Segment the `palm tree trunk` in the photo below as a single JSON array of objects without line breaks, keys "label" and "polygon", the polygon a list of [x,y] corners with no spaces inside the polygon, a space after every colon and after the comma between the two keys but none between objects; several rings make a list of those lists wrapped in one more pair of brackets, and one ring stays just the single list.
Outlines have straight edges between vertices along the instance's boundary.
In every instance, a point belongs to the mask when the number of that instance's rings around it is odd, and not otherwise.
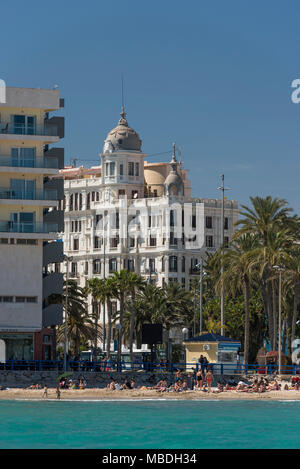
[{"label": "palm tree trunk", "polygon": [[272,283],[272,301],[273,317],[274,339],[273,346],[273,350],[275,350],[278,348],[277,345],[277,328],[278,330],[277,323],[277,313],[278,309],[277,294],[277,283],[273,278]]},{"label": "palm tree trunk", "polygon": [[250,325],[249,310],[250,292],[249,279],[247,275],[245,275],[244,278],[244,293],[245,309],[245,313],[244,334],[244,363],[248,365],[249,355],[249,333]]},{"label": "palm tree trunk", "polygon": [[267,303],[268,321],[269,333],[270,345],[271,349],[274,349],[274,320],[273,316],[272,297],[272,291],[271,287],[270,282],[268,282],[266,290],[267,290]]},{"label": "palm tree trunk", "polygon": [[107,357],[110,358],[110,354],[111,350],[110,351],[111,337],[112,326],[111,315],[111,304],[109,299],[107,299],[107,318],[108,322],[107,337]]},{"label": "palm tree trunk", "polygon": [[120,327],[118,339],[118,362],[120,366],[121,360],[122,340],[123,334],[122,328],[123,322],[124,301],[124,295],[123,291],[120,295],[120,318],[119,316]]},{"label": "palm tree trunk", "polygon": [[130,336],[129,340],[130,344],[130,359],[131,365],[133,362],[133,346],[134,334],[135,314],[135,288],[132,288],[131,297],[131,308],[130,329]]},{"label": "palm tree trunk", "polygon": [[95,353],[98,345],[98,312],[99,304],[97,303],[95,303],[95,324],[94,322],[95,328],[94,345]]},{"label": "palm tree trunk", "polygon": [[266,283],[265,276],[263,276],[263,278],[259,281],[260,291],[264,307],[264,312],[268,319],[268,327],[269,337],[271,348],[273,344],[273,328],[272,313],[270,310],[267,285]]},{"label": "palm tree trunk", "polygon": [[295,282],[294,285],[294,292],[293,311],[292,321],[291,330],[291,351],[293,342],[295,339],[296,331],[297,313],[299,300],[300,292],[300,284],[297,282]]},{"label": "palm tree trunk", "polygon": [[78,328],[76,328],[76,332],[75,336],[74,347],[75,356],[77,359],[80,355],[80,338]]}]

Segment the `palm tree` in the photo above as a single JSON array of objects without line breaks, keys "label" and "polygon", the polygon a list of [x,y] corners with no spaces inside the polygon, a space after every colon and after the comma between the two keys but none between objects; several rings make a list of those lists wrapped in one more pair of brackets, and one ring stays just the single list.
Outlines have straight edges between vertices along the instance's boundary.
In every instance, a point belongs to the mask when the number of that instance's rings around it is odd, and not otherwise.
[{"label": "palm tree", "polygon": [[176,282],[171,282],[166,285],[163,289],[164,296],[166,301],[166,313],[167,319],[166,324],[168,328],[172,327],[176,325],[178,326],[187,324],[191,324],[193,319],[194,313],[194,306],[193,297],[191,292],[186,290],[180,284]]},{"label": "palm tree", "polygon": [[[87,283],[86,292],[92,296],[92,303],[93,313],[92,313],[94,320],[95,327],[94,342],[94,350],[96,351],[98,344],[98,323],[100,315],[100,305],[103,300],[103,294],[102,296],[103,289],[102,280],[96,277],[88,280]],[[103,347],[105,350],[105,343]]]},{"label": "palm tree", "polygon": [[268,234],[272,233],[276,229],[292,227],[297,223],[297,218],[289,216],[292,211],[292,208],[286,206],[288,205],[287,200],[275,198],[268,196],[264,198],[258,196],[256,197],[249,197],[253,207],[251,208],[241,204],[243,211],[240,211],[240,215],[244,217],[236,223],[242,226],[234,236],[238,238],[240,234],[246,233],[259,235],[262,239],[264,247],[268,245]]},{"label": "palm tree", "polygon": [[[164,317],[166,319],[166,305],[162,289],[151,284],[146,284],[145,288],[136,292],[135,304],[134,327],[135,334],[138,342],[141,341],[143,323],[162,323]],[[131,302],[127,301],[127,306],[124,312],[123,323],[123,338],[129,342],[130,338],[130,331],[132,320]],[[120,317],[117,315],[116,320]]]},{"label": "palm tree", "polygon": [[242,235],[233,242],[230,247],[223,256],[224,273],[217,284],[217,288],[221,288],[221,283],[222,281],[234,298],[238,292],[242,291],[244,295],[244,306],[245,310],[244,329],[244,362],[248,364],[249,356],[249,337],[250,321],[249,312],[251,277],[251,272],[250,268],[251,260],[251,255],[253,251],[257,246],[257,236],[250,234]]},{"label": "palm tree", "polygon": [[[287,200],[275,198],[268,196],[264,198],[260,197],[250,197],[252,208],[242,205],[241,215],[244,217],[236,223],[242,227],[233,235],[233,240],[238,238],[244,234],[249,234],[256,235],[260,243],[260,247],[253,251],[253,263],[257,268],[259,263],[259,284],[265,312],[268,317],[268,324],[270,341],[274,349],[276,342],[276,333],[277,329],[276,312],[276,283],[272,269],[274,259],[275,259],[274,253],[278,250],[279,244],[283,242],[285,237],[299,230],[299,222],[297,216],[291,216],[292,209],[287,206]],[[273,249],[273,244],[277,244],[277,249]]]},{"label": "palm tree", "polygon": [[286,268],[286,272],[287,280],[288,284],[292,286],[293,294],[293,309],[290,327],[291,330],[290,335],[290,349],[292,349],[292,344],[295,339],[296,329],[297,316],[300,294],[300,249],[298,244],[291,249],[289,261],[287,263]]},{"label": "palm tree", "polygon": [[[76,281],[72,280],[68,280],[68,292],[67,313],[65,317],[67,316],[67,333],[68,341],[73,344],[73,348],[75,356],[79,357],[80,353],[80,345],[81,341],[93,340],[94,336],[94,326],[92,321],[88,314],[87,309],[86,294],[85,290],[77,285]],[[52,300],[63,303],[64,310],[66,306],[66,283],[65,281],[63,295],[53,295]],[[58,327],[58,341],[64,342],[65,322],[62,325]]]},{"label": "palm tree", "polygon": [[107,321],[108,325],[107,330],[107,357],[110,358],[111,349],[110,351],[110,349],[112,332],[112,320],[111,307],[111,303],[113,299],[118,297],[118,291],[117,293],[116,283],[115,283],[113,278],[110,277],[106,279],[102,279],[102,295],[104,301],[106,301],[107,311]]},{"label": "palm tree", "polygon": [[119,364],[121,361],[122,339],[123,337],[122,325],[123,327],[123,317],[125,305],[125,301],[126,295],[130,293],[131,285],[129,281],[129,272],[124,269],[119,272],[113,272],[112,276],[110,277],[115,291],[120,304],[119,320],[120,328],[119,334],[117,360]]},{"label": "palm tree", "polygon": [[130,329],[129,340],[130,356],[130,360],[133,364],[133,345],[134,335],[135,313],[136,291],[142,291],[145,289],[146,283],[144,279],[138,274],[132,272],[128,272],[127,279],[127,283],[131,298],[131,308]]}]

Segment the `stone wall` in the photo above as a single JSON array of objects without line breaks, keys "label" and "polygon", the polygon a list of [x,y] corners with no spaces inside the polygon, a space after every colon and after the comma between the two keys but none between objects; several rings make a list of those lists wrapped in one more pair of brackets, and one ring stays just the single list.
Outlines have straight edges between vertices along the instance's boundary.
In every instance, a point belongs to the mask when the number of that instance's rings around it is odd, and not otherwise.
[{"label": "stone wall", "polygon": [[[143,385],[150,386],[155,384],[162,378],[166,379],[169,385],[174,382],[174,376],[170,373],[158,373],[132,372],[128,371],[128,372],[74,372],[66,379],[78,380],[82,378],[86,380],[88,388],[98,387],[101,388],[106,387],[113,377],[115,381],[123,384],[125,380],[133,378],[135,381],[137,387]],[[62,373],[54,371],[30,371],[26,370],[22,371],[11,371],[0,371],[0,386],[15,388],[26,388],[33,384],[47,384],[48,387],[56,387],[58,383],[58,378]]]},{"label": "stone wall", "polygon": [[[169,384],[173,384],[175,379],[175,375],[168,372],[163,372],[147,373],[143,371],[137,372],[114,372],[74,372],[66,379],[72,379],[78,382],[82,377],[86,380],[88,389],[96,387],[105,388],[112,378],[117,382],[123,384],[125,380],[133,378],[137,387],[142,385],[149,386],[155,385],[160,379],[166,379]],[[47,384],[48,387],[56,387],[58,383],[58,377],[63,373],[55,371],[31,371],[27,370],[21,371],[0,370],[0,386],[12,388],[26,388],[33,384],[39,384],[43,385]],[[214,375],[215,381],[214,385],[219,378],[227,380],[229,376]],[[235,376],[236,381],[240,380],[241,376]],[[188,375],[182,374],[183,379]]]}]

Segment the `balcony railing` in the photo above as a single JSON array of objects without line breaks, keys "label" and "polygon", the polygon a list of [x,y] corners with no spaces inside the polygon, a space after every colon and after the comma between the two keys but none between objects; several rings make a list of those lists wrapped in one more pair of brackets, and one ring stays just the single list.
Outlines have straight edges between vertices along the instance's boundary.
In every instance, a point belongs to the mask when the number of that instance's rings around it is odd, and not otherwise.
[{"label": "balcony railing", "polygon": [[44,136],[58,136],[58,128],[56,125],[50,124],[27,126],[20,124],[4,123],[0,123],[0,134],[10,134],[21,135]]},{"label": "balcony railing", "polygon": [[39,168],[54,169],[58,169],[58,159],[53,157],[35,157],[31,159],[17,159],[10,156],[0,156],[0,166],[14,167],[31,168]]},{"label": "balcony railing", "polygon": [[48,189],[42,190],[44,189],[28,190],[14,190],[7,188],[0,188],[0,199],[10,199],[33,200],[57,200],[57,190],[53,189]]},{"label": "balcony railing", "polygon": [[196,267],[191,268],[189,270],[189,274],[192,275],[199,275],[200,270]]},{"label": "balcony railing", "polygon": [[54,223],[46,223],[38,222],[34,223],[24,222],[0,221],[0,232],[4,232],[11,233],[9,232],[20,233],[50,233],[58,231],[58,225]]}]

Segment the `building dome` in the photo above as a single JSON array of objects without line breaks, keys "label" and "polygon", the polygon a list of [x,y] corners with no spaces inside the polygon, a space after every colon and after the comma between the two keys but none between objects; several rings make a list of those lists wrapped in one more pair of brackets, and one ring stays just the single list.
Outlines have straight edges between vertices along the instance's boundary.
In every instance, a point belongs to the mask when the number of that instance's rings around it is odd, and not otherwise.
[{"label": "building dome", "polygon": [[173,144],[173,153],[171,163],[170,161],[171,168],[170,172],[165,180],[164,185],[164,194],[170,196],[183,196],[184,194],[184,184],[182,178],[178,173],[177,169],[178,167],[178,163],[176,159],[175,148],[175,144]]},{"label": "building dome", "polygon": [[141,151],[142,142],[137,132],[130,127],[126,119],[126,114],[122,106],[121,118],[119,121],[117,126],[109,132],[105,140],[103,152],[110,152],[120,150],[131,151]]}]

